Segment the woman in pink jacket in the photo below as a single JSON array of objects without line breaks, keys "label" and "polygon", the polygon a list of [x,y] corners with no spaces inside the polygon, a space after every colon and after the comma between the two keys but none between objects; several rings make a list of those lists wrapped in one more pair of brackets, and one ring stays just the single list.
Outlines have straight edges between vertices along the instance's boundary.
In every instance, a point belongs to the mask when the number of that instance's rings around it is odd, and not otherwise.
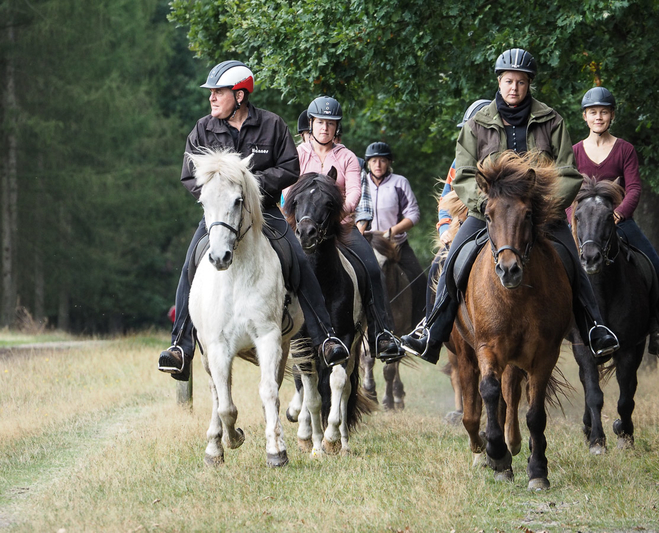
[{"label": "woman in pink jacket", "polygon": [[[342,110],[338,101],[330,97],[323,96],[314,99],[308,107],[310,137],[308,142],[300,144],[297,149],[300,161],[300,175],[313,172],[327,174],[333,166],[337,172],[337,183],[344,197],[344,209],[346,213],[353,214],[359,203],[361,195],[361,167],[356,155],[342,144],[335,142],[341,135]],[[369,324],[369,339],[377,339],[377,346],[371,341],[371,347],[376,349],[379,358],[389,361],[399,359],[403,354],[398,341],[391,332],[391,320],[382,280],[382,274],[372,248],[357,228],[351,217],[343,223],[351,225],[345,243],[363,263],[370,279],[371,298],[366,307]]]}]

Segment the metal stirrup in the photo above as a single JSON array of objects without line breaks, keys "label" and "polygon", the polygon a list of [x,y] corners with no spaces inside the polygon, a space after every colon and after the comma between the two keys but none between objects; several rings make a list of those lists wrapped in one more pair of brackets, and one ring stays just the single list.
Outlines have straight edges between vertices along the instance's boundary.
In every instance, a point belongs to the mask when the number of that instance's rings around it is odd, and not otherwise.
[{"label": "metal stirrup", "polygon": [[[339,338],[332,336],[328,336],[323,342],[321,346],[321,353],[324,361],[327,367],[331,367],[340,364],[342,364],[349,359],[350,352],[345,345]],[[345,350],[348,356],[342,360],[331,363],[328,362],[325,356],[325,347],[327,342],[334,341],[339,343]]]},{"label": "metal stirrup", "polygon": [[425,337],[427,340],[423,352],[419,353],[415,350],[409,346],[404,343],[400,343],[402,347],[405,352],[417,357],[423,357],[427,353],[429,344],[429,340],[430,334],[429,329],[426,325],[426,318],[424,317],[417,325],[415,329],[408,336],[414,336],[418,339]]},{"label": "metal stirrup", "polygon": [[[618,350],[620,346],[619,341],[616,335],[607,327],[603,325],[597,323],[589,330],[588,335],[589,346],[593,354],[598,357],[601,357],[609,355]],[[602,328],[612,335],[615,340],[615,346],[603,349],[595,352],[592,347],[592,332],[598,328]]]}]

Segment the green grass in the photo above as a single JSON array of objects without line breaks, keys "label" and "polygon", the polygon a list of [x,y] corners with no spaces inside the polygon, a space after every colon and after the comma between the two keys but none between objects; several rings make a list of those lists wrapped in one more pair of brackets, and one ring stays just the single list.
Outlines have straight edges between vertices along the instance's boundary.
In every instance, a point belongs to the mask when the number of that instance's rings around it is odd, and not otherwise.
[{"label": "green grass", "polygon": [[[609,451],[603,458],[590,456],[580,433],[581,397],[565,405],[566,415],[552,410],[547,432],[551,490],[541,493],[528,493],[525,467],[528,454],[526,448],[512,461],[516,476],[513,483],[496,483],[489,469],[472,467],[465,429],[444,424],[443,415],[451,408],[452,394],[448,380],[437,368],[426,364],[401,370],[407,393],[404,413],[377,412],[351,437],[352,454],[313,460],[296,449],[296,425],[283,420],[290,461],[288,467],[273,470],[266,467],[262,415],[258,391],[259,369],[241,361],[235,363],[233,395],[247,440],[239,450],[225,450],[226,465],[214,471],[203,466],[205,435],[210,415],[210,397],[199,358],[195,360],[195,398],[192,412],[175,406],[175,382],[155,369],[158,349],[167,344],[165,336],[152,335],[113,341],[108,345],[6,360],[7,372],[0,375],[0,529],[12,531],[276,531],[424,532],[429,531],[579,531],[583,532],[659,530],[659,401],[654,394],[657,372],[642,374],[637,402],[635,450],[617,451],[611,428],[615,415],[616,385],[607,385],[605,411]],[[282,414],[292,394],[293,384],[289,380],[282,386]],[[574,363],[566,356],[560,363],[576,386]],[[375,366],[379,392],[383,389],[380,363]],[[48,410],[48,418],[33,414]]]}]

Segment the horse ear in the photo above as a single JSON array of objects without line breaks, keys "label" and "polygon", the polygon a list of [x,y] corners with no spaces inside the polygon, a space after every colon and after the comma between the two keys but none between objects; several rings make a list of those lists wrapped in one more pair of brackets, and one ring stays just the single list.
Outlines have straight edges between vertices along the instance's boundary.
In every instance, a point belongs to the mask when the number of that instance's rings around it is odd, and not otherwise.
[{"label": "horse ear", "polygon": [[536,173],[534,169],[533,168],[529,168],[526,174],[525,178],[529,181],[531,186],[535,185],[536,179]]},{"label": "horse ear", "polygon": [[478,172],[477,171],[475,178],[478,186],[482,192],[486,195],[488,194],[489,188],[489,184],[482,173]]},{"label": "horse ear", "polygon": [[328,172],[327,175],[329,177],[335,181],[337,180],[338,174],[336,169],[333,165]]}]

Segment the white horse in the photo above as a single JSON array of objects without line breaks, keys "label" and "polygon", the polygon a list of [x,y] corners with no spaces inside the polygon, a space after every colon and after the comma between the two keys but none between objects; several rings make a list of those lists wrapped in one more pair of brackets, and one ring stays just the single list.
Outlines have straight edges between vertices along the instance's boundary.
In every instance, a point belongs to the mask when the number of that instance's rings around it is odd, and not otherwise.
[{"label": "white horse", "polygon": [[[262,232],[264,221],[261,209],[259,185],[249,169],[249,161],[232,152],[206,150],[199,154],[187,154],[194,165],[197,184],[202,187],[199,201],[203,206],[210,247],[198,268],[191,289],[189,310],[202,351],[202,360],[209,375],[213,405],[204,462],[211,467],[224,463],[224,446],[235,450],[244,442],[244,432],[236,427],[237,411],[231,396],[232,362],[236,355],[259,365],[261,369],[259,392],[264,407],[267,462],[269,466],[284,466],[288,460],[279,413],[279,390],[284,376],[291,338],[302,326],[303,317],[296,295],[286,291],[279,258]],[[293,325],[282,335],[282,320],[286,311]]]}]

